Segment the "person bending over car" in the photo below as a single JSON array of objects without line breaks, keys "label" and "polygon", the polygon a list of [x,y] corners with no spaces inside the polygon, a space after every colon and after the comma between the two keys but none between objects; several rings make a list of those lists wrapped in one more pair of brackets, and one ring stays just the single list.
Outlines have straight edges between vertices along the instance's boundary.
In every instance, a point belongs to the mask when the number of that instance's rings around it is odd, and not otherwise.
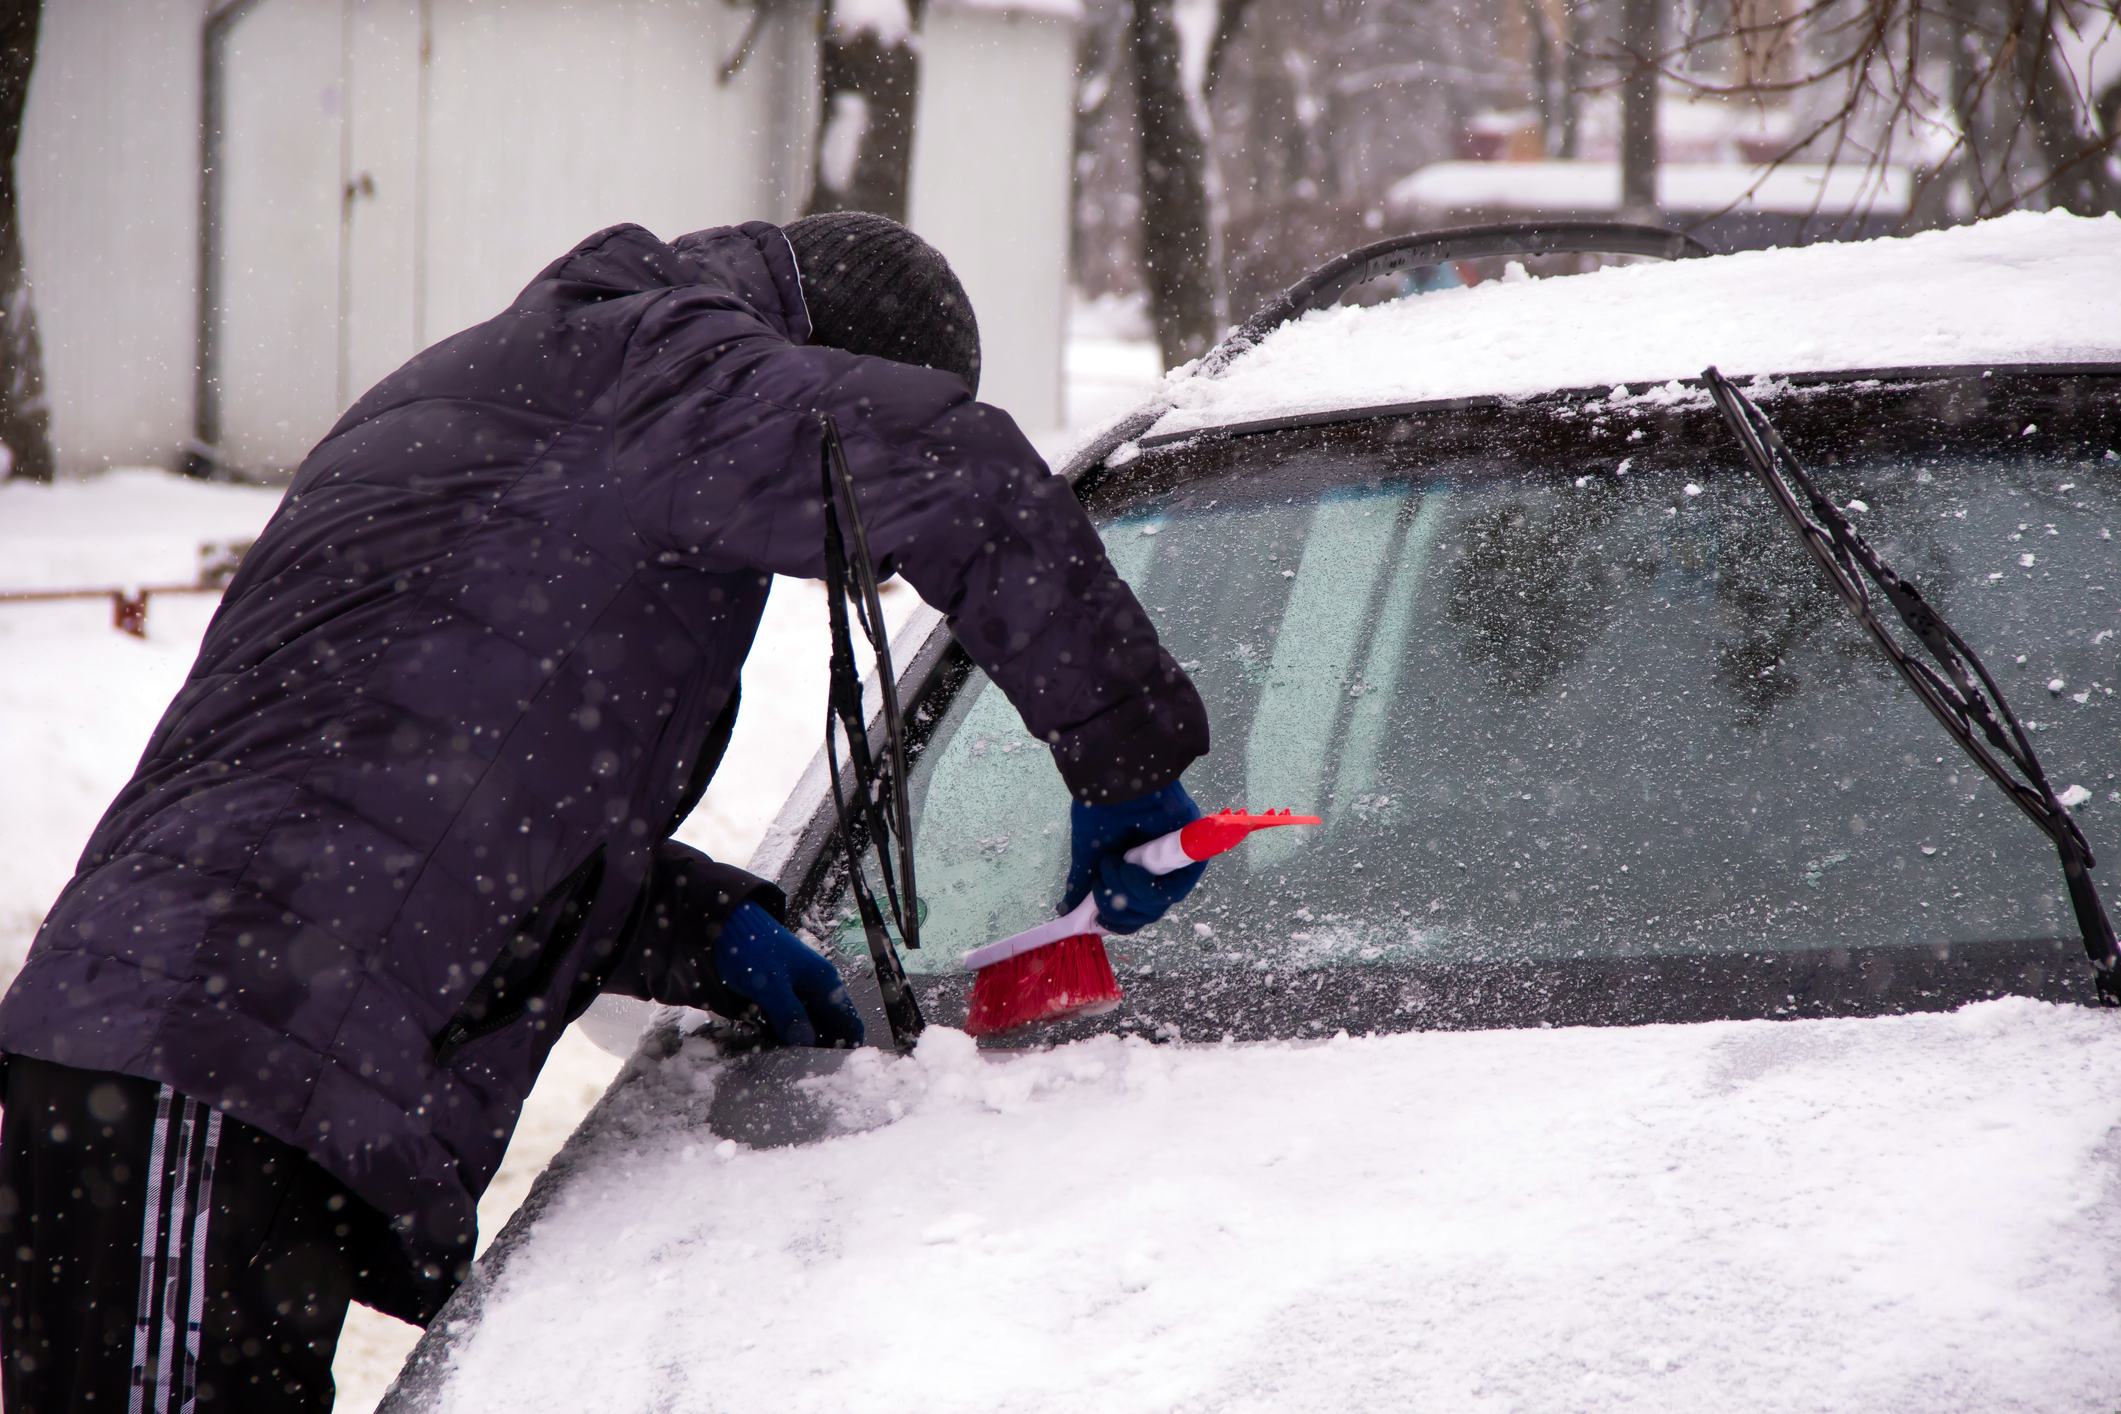
[{"label": "person bending over car", "polygon": [[851,1046],[864,1032],[835,968],[788,932],[775,886],[669,840],[711,780],[737,718],[739,677],[774,576],[822,574],[821,413],[837,420],[880,574],[898,573],[949,618],[959,641],[1049,747],[1072,793],[1078,873],[1098,876],[1107,923],[1139,928],[1191,887],[1199,869],[1154,881],[1118,853],[1198,815],[1178,777],[1209,745],[1204,709],[1072,496],[1002,411],[978,402],[979,335],[964,291],[942,256],[892,221],[845,214],[699,231],[666,244],[635,225],[602,231],[545,269],[503,313],[420,354],[361,398],[312,452],[226,592],[191,673],[93,837],[0,1008],[5,1117],[0,1136],[0,1332],[8,1409],[329,1409],[331,1357],[349,1300],[425,1324],[467,1271],[476,1211],[548,1050],[600,991],[739,1014],[754,1005],[782,1044]]}]

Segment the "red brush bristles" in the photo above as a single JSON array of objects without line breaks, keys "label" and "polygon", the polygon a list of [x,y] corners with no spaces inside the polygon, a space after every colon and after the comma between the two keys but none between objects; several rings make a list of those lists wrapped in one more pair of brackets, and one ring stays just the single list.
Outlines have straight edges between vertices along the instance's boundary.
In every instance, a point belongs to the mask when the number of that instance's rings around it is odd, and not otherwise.
[{"label": "red brush bristles", "polygon": [[[975,1036],[992,1035],[1077,1014],[1095,1014],[1112,1010],[1123,997],[1102,942],[1103,926],[1091,897],[1085,897],[1060,917],[966,953],[964,963],[977,969],[965,1030]],[[1259,829],[1320,822],[1317,817],[1298,817],[1286,810],[1257,815],[1227,810],[1195,821],[1125,851],[1125,861],[1153,874],[1167,874],[1227,851]]]},{"label": "red brush bristles", "polygon": [[1095,1014],[1113,1009],[1123,996],[1099,935],[1083,933],[1015,955],[978,970],[970,998],[969,1015],[964,1029],[973,1036],[990,1035],[1081,1013]]}]

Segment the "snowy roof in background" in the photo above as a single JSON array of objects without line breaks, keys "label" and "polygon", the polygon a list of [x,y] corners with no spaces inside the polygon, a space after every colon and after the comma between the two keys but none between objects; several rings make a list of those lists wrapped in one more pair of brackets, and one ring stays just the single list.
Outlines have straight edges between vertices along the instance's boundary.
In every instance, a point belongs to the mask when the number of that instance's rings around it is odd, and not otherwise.
[{"label": "snowy roof in background", "polygon": [[[1831,215],[1871,212],[1889,216],[1906,210],[1913,185],[1907,167],[1890,166],[1873,173],[1860,165],[1787,163],[1771,167],[1724,163],[1669,163],[1658,166],[1658,207],[1667,212],[1709,215],[1725,211]],[[1618,161],[1552,161],[1452,161],[1430,164],[1392,186],[1386,195],[1389,208],[1476,208],[1515,212],[1612,213],[1621,207],[1621,173]]]},{"label": "snowy roof in background", "polygon": [[906,43],[914,26],[907,0],[838,0],[829,11],[834,34],[847,35],[866,33],[873,35],[881,45],[890,46]]},{"label": "snowy roof in background", "polygon": [[450,1322],[453,1361],[432,1410],[525,1414],[593,1408],[978,1414],[1099,1411],[1450,1409],[1696,1411],[1738,1403],[1749,1410],[2107,1410],[2121,1381],[2121,1312],[2112,1300],[2121,1034],[2112,1015],[2012,998],[1945,1014],[1875,1019],[1413,1034],[1302,1045],[1158,1046],[1107,1037],[1026,1055],[980,1057],[963,1034],[934,1028],[908,1060],[865,1049],[812,1086],[861,1131],[798,1147],[749,1150],[649,1108],[718,1084],[723,1064],[677,1056],[605,1103],[614,1112],[499,1275],[476,1322]]},{"label": "snowy roof in background", "polygon": [[1896,367],[2121,361],[2121,215],[2084,218],[2055,212],[2011,214],[1979,224],[1907,237],[1619,267],[1545,280],[1493,281],[1366,308],[1338,307],[1313,312],[1278,329],[1212,380],[1177,370],[1155,395],[1173,405],[1151,431],[1163,434],[1284,416],[1470,396],[1529,396],[1567,388],[1653,384],[1695,376],[1712,363],[1734,377]]},{"label": "snowy roof in background", "polygon": [[943,10],[969,10],[1035,14],[1079,22],[1083,17],[1083,6],[1080,0],[931,0],[932,8]]}]

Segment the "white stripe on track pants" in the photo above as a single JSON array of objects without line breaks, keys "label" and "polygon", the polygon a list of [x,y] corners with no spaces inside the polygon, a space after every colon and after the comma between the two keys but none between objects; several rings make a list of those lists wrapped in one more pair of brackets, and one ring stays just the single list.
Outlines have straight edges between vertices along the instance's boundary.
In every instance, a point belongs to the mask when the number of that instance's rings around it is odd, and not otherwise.
[{"label": "white stripe on track pants", "polygon": [[387,1308],[401,1257],[384,1220],[296,1149],[151,1081],[15,1058],[8,1064],[0,1137],[0,1382],[8,1414],[205,1414],[218,1410],[323,1414],[332,1404],[331,1362],[347,1306],[355,1298]]}]

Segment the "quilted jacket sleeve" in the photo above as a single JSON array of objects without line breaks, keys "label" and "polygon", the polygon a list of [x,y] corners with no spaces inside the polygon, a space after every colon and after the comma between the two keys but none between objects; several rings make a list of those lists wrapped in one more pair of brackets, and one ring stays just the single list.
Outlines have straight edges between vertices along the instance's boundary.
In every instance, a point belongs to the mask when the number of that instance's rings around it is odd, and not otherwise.
[{"label": "quilted jacket sleeve", "polygon": [[749,568],[808,578],[822,575],[821,413],[839,425],[879,574],[897,571],[948,618],[960,644],[1011,700],[1030,730],[1048,744],[1073,795],[1086,802],[1128,800],[1171,782],[1209,746],[1205,712],[1192,684],[1158,640],[1153,624],[1112,566],[1070,486],[1051,473],[1006,413],[973,400],[954,375],[785,341],[706,294],[677,289],[648,313],[635,333],[622,393],[617,458],[637,530],[667,561],[715,571]]},{"label": "quilted jacket sleeve", "polygon": [[635,927],[619,945],[620,959],[602,983],[602,991],[668,1004],[699,1007],[732,1017],[740,1015],[748,1004],[723,983],[713,962],[712,949],[727,916],[745,902],[756,902],[778,921],[784,921],[785,901],[778,887],[675,841],[666,841],[657,847],[647,890]]}]

